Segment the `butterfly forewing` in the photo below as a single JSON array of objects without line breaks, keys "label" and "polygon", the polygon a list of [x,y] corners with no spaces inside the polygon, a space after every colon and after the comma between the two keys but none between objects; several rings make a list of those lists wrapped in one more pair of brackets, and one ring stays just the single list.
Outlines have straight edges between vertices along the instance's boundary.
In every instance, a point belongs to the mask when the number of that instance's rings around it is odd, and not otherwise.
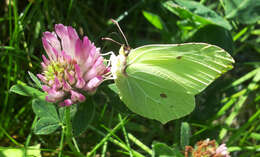
[{"label": "butterfly forewing", "polygon": [[222,49],[216,46],[211,45],[202,43],[186,43],[188,44],[172,45],[148,45],[132,50],[128,57],[128,61],[129,67],[133,66],[138,65],[138,68],[142,68],[142,65],[148,65],[152,68],[155,68],[163,73],[167,74],[168,76],[178,84],[184,87],[188,93],[193,94],[197,94],[207,87],[211,83],[218,77],[222,74],[228,70],[232,68],[232,64],[234,61],[230,55]]}]

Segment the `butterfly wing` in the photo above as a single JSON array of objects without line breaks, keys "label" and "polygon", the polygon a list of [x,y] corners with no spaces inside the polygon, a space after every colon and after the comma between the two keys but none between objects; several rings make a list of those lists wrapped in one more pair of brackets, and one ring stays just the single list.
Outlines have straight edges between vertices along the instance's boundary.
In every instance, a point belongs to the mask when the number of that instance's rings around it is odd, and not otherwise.
[{"label": "butterfly wing", "polygon": [[155,119],[163,123],[165,123],[172,119],[176,119],[188,114],[193,110],[195,105],[194,96],[185,92],[184,88],[177,84],[172,82],[167,76],[153,68],[153,67],[146,66],[137,70],[131,67],[127,68],[127,76],[121,75],[115,81],[117,86],[119,90],[122,101],[126,104],[129,109],[138,114],[151,119]]},{"label": "butterfly wing", "polygon": [[233,68],[232,64],[234,61],[232,57],[224,50],[216,46],[203,43],[185,43],[187,44],[163,45],[147,45],[133,50],[128,57],[127,63],[129,64],[128,68],[137,70],[142,69],[142,66],[146,65],[155,68],[163,73],[168,75],[173,81],[185,88],[187,92],[194,95],[197,94],[203,90],[211,83],[222,74],[229,70]]},{"label": "butterfly wing", "polygon": [[206,44],[193,44],[171,45],[148,45],[132,50],[127,58],[127,65],[125,73],[120,73],[115,81],[120,93],[120,96],[124,103],[134,112],[148,118],[157,120],[163,123],[182,117],[193,111],[195,104],[194,95],[206,88],[213,80],[232,67],[233,60],[231,56],[222,49],[218,47]]}]

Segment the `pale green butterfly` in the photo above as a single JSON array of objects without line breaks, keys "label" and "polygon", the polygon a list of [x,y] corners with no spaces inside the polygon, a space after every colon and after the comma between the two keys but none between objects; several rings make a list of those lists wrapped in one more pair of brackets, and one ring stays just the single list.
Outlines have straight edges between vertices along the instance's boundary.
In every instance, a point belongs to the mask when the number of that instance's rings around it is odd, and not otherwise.
[{"label": "pale green butterfly", "polygon": [[119,91],[119,95],[121,99],[131,111],[148,118],[157,120],[163,123],[185,116],[194,110],[195,104],[195,95],[199,93],[203,90],[219,76],[232,68],[233,58],[224,50],[216,46],[204,43],[186,43],[182,44],[161,44],[147,45],[130,50],[128,46],[121,46],[118,56],[111,55],[111,71],[114,78],[115,84]]}]

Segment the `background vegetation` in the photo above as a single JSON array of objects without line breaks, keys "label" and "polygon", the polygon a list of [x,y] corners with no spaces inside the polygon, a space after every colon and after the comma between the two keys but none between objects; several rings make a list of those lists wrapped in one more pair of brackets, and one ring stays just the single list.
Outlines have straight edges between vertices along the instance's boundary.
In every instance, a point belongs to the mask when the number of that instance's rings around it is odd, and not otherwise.
[{"label": "background vegetation", "polygon": [[[190,145],[194,145],[198,141],[208,138],[214,139],[219,143],[226,143],[233,156],[260,156],[260,94],[259,90],[260,70],[260,0],[206,0],[196,1],[188,5],[182,0],[176,0],[175,5],[171,2],[152,0],[91,0],[87,1],[81,0],[27,0],[2,0],[0,7],[0,83],[0,156],[4,156],[7,151],[19,150],[23,150],[29,146],[40,144],[42,156],[57,156],[59,149],[60,134],[59,129],[56,133],[49,135],[37,135],[33,133],[32,125],[35,120],[35,115],[32,109],[32,98],[10,93],[10,87],[15,84],[23,84],[34,85],[27,71],[30,71],[35,74],[40,73],[41,55],[44,51],[41,42],[42,31],[53,31],[54,24],[61,23],[74,26],[81,36],[86,35],[99,47],[101,47],[103,53],[110,51],[118,52],[119,46],[106,41],[102,41],[100,37],[110,37],[124,44],[124,42],[116,27],[110,22],[110,18],[116,19],[127,37],[132,48],[147,44],[160,43],[204,42],[218,45],[230,53],[234,58],[236,63],[233,69],[217,80],[204,91],[196,97],[197,103],[195,111],[190,115],[163,125],[156,121],[151,120],[129,113],[117,96],[107,86],[110,82],[104,82],[94,97],[95,105],[95,114],[86,132],[77,138],[81,152],[85,153],[90,152],[104,156],[128,156],[133,150],[146,156],[150,155],[153,141],[160,141],[172,147],[181,146],[180,139],[181,122],[188,122],[191,132]],[[64,156],[78,156],[66,144]],[[123,120],[123,125],[117,126]],[[123,119],[128,115],[127,121]],[[123,149],[130,146],[131,149]]]}]

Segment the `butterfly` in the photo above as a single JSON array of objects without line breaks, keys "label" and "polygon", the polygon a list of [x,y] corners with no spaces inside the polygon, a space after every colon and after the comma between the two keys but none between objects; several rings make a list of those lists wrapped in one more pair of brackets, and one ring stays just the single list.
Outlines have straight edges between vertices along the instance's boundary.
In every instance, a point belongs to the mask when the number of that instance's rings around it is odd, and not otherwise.
[{"label": "butterfly", "polygon": [[111,72],[113,76],[115,84],[118,89],[120,98],[130,110],[144,117],[157,120],[164,124],[171,120],[177,119],[189,114],[194,110],[195,104],[195,95],[201,92],[217,78],[227,71],[233,68],[234,59],[222,48],[212,45],[204,43],[186,43],[182,44],[157,44],[147,45],[132,49],[127,45],[122,45],[119,51],[119,56],[111,55]]}]

